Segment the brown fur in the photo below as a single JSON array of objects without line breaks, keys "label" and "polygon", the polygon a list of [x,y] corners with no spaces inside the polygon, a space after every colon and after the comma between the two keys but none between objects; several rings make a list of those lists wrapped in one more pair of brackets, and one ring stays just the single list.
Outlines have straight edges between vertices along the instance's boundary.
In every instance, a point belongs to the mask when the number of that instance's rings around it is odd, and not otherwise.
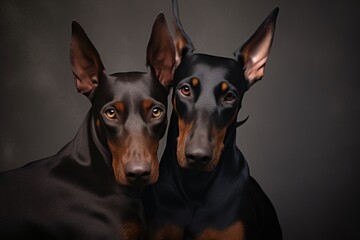
[{"label": "brown fur", "polygon": [[197,87],[199,84],[199,79],[195,78],[193,78],[192,77],[191,82],[194,87]]},{"label": "brown fur", "polygon": [[159,173],[158,168],[157,152],[159,145],[158,140],[146,138],[142,135],[139,136],[124,136],[120,142],[116,142],[113,140],[109,140],[108,143],[109,148],[112,154],[113,159],[112,164],[113,169],[117,182],[124,184],[128,184],[125,172],[125,168],[126,164],[134,158],[137,154],[141,160],[146,161],[150,164],[151,168],[151,173],[148,181],[149,184],[154,183],[157,181]]},{"label": "brown fur", "polygon": [[220,230],[209,228],[204,230],[196,239],[197,240],[243,240],[245,235],[244,225],[240,222],[236,222],[236,223],[229,227],[222,230]]},{"label": "brown fur", "polygon": [[224,93],[229,87],[229,86],[227,82],[222,82],[221,85],[221,89]]},{"label": "brown fur", "polygon": [[183,120],[179,118],[178,124],[179,128],[179,135],[177,139],[177,158],[178,162],[181,167],[187,167],[188,165],[185,154],[186,140],[188,137],[190,130],[192,129],[193,123],[187,123]]},{"label": "brown fur", "polygon": [[122,224],[120,230],[120,234],[121,238],[119,239],[128,240],[136,240],[143,239],[144,235],[143,231],[143,227],[136,223],[132,222],[129,222]]},{"label": "brown fur", "polygon": [[153,240],[182,240],[184,235],[183,227],[182,229],[180,226],[174,225],[167,225],[157,230],[155,233],[151,234],[150,239]]}]

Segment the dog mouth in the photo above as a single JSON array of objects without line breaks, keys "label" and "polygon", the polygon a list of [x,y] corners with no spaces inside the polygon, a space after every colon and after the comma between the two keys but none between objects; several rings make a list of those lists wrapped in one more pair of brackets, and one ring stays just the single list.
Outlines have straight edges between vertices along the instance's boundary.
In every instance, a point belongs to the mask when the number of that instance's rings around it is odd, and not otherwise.
[{"label": "dog mouth", "polygon": [[189,162],[189,160],[188,159],[188,164],[186,168],[187,168],[203,172],[210,172],[214,170],[216,166],[216,165],[211,162],[205,164],[196,162]]},{"label": "dog mouth", "polygon": [[127,177],[127,180],[125,180],[126,183],[124,184],[123,182],[121,183],[120,184],[128,186],[139,187],[143,187],[151,183],[146,179],[141,177],[137,178],[139,177],[134,177],[135,178],[131,179],[132,177]]},{"label": "dog mouth", "polygon": [[149,174],[151,175],[150,177],[148,173],[140,174],[142,175],[130,174],[132,173],[123,175],[119,171],[117,172],[114,171],[114,174],[116,181],[119,185],[135,187],[139,188],[144,187],[151,184],[155,183],[157,180],[158,176],[151,176],[154,174]]}]

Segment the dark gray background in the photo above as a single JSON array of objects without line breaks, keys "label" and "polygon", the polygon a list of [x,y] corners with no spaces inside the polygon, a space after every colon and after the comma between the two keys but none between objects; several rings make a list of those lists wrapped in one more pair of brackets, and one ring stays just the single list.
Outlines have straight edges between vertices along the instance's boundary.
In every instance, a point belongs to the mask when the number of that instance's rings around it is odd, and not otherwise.
[{"label": "dark gray background", "polygon": [[[238,132],[238,145],[247,159],[252,173],[272,200],[277,210],[283,229],[285,239],[358,239],[358,229],[360,225],[359,163],[360,83],[359,79],[360,9],[358,1],[335,1],[209,0],[180,0],[181,19],[187,32],[191,37],[198,51],[232,58],[232,52],[250,36],[274,7],[279,6],[280,10],[274,43],[264,79],[251,88],[244,98],[240,119],[250,114],[250,119]],[[69,45],[71,21],[76,20],[80,22],[99,51],[108,72],[138,70],[145,71],[145,50],[155,16],[159,11],[163,11],[171,22],[170,0],[66,1],[2,1],[0,6],[0,171],[18,167],[30,161],[54,154],[73,137],[90,105],[86,98],[76,92],[69,64]]]}]

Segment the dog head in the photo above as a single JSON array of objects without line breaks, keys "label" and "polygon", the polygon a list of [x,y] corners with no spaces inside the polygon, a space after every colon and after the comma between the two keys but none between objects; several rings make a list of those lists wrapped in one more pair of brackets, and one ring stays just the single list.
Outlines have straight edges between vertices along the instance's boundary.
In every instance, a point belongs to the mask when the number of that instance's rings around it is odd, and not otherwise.
[{"label": "dog head", "polygon": [[151,37],[147,47],[147,60],[148,72],[129,72],[107,75],[99,54],[79,24],[74,21],[72,25],[72,34],[70,52],[71,64],[77,90],[88,97],[91,101],[97,134],[102,141],[106,145],[112,156],[112,166],[115,178],[119,184],[140,186],[156,182],[158,177],[158,165],[157,152],[160,140],[164,134],[167,122],[166,112],[167,108],[167,98],[172,80],[175,61],[175,51],[171,36],[167,28],[166,21],[163,14],[159,14],[153,26]]},{"label": "dog head", "polygon": [[278,9],[274,9],[263,22],[253,35],[234,53],[235,59],[195,53],[192,41],[185,32],[179,19],[177,1],[173,0],[175,35],[176,62],[177,68],[174,75],[174,87],[173,102],[174,110],[178,117],[179,134],[177,141],[177,159],[180,166],[184,168],[191,168],[206,171],[211,171],[217,166],[224,147],[224,141],[228,128],[236,125],[237,115],[241,107],[241,102],[244,94],[252,85],[263,77],[265,67],[273,40]]}]

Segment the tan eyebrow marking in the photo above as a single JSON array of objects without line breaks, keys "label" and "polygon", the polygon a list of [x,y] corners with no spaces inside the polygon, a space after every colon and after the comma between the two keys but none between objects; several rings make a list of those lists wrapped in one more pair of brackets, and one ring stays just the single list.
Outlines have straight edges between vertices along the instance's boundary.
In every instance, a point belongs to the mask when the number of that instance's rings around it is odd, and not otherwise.
[{"label": "tan eyebrow marking", "polygon": [[117,110],[119,112],[123,112],[125,109],[125,104],[123,102],[119,101],[115,103],[114,106]]},{"label": "tan eyebrow marking", "polygon": [[199,79],[195,78],[193,78],[192,77],[191,82],[194,87],[197,87],[199,84]]},{"label": "tan eyebrow marking", "polygon": [[146,110],[150,109],[150,108],[153,104],[154,103],[150,100],[148,99],[144,99],[146,100],[143,100],[142,105],[143,109]]},{"label": "tan eyebrow marking", "polygon": [[224,93],[229,87],[229,86],[227,82],[222,82],[221,85],[221,89]]}]

